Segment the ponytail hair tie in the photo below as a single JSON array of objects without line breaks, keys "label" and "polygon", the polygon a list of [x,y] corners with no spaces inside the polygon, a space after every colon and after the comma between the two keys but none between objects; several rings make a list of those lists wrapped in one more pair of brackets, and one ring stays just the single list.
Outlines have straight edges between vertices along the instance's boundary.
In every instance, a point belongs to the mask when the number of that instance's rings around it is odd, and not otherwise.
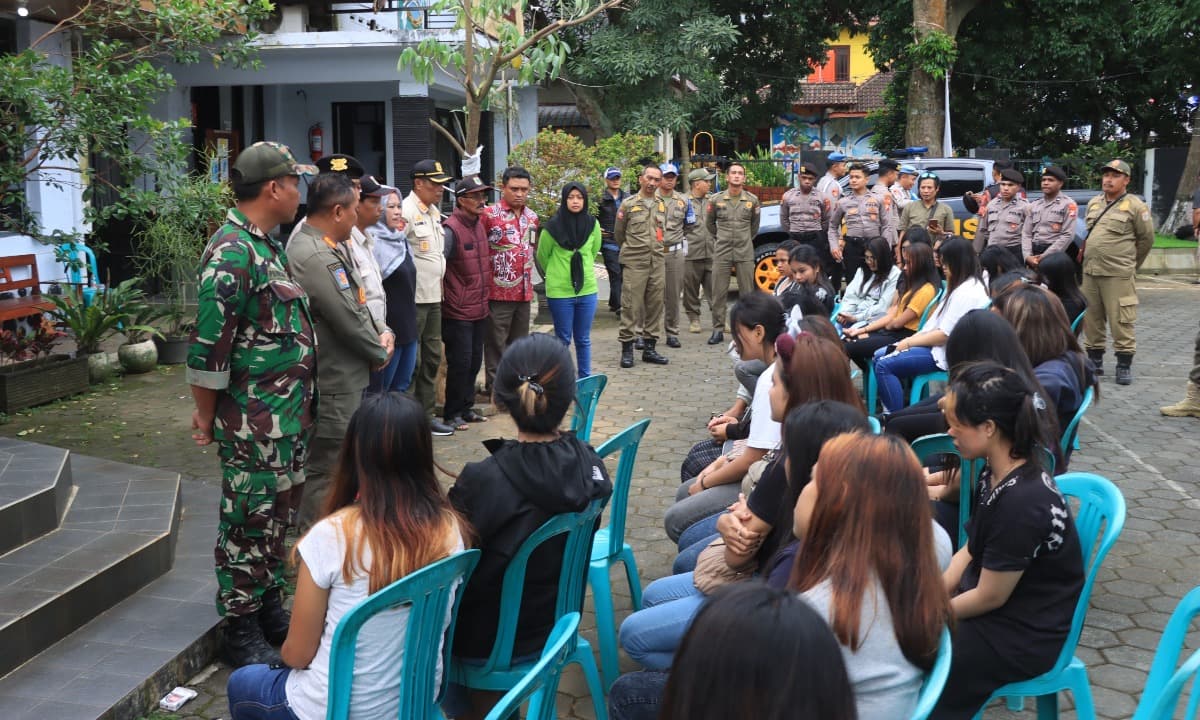
[{"label": "ponytail hair tie", "polygon": [[1044,400],[1038,392],[1034,392],[1032,398],[1034,408],[1038,411],[1043,411],[1047,408],[1046,404]]},{"label": "ponytail hair tie", "polygon": [[536,382],[537,378],[536,374],[532,375],[519,375],[518,378],[522,383],[527,384],[530,390],[539,396],[543,395],[544,389],[540,384]]}]

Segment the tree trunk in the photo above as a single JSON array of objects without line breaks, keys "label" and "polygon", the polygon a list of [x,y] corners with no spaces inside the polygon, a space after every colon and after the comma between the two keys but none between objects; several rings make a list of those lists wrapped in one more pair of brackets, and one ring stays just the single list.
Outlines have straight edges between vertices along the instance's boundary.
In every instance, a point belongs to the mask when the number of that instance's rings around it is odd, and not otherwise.
[{"label": "tree trunk", "polygon": [[1173,203],[1162,227],[1163,233],[1173,233],[1176,228],[1183,224],[1192,225],[1192,211],[1196,209],[1192,207],[1191,195],[1197,186],[1197,176],[1200,171],[1200,106],[1193,112],[1191,120],[1192,131],[1186,161]]},{"label": "tree trunk", "polygon": [[[906,145],[928,147],[928,157],[942,157],[945,124],[945,99],[944,80],[936,79],[921,69],[914,67],[911,72],[907,103],[907,120],[905,137]],[[915,38],[919,40],[934,30],[940,30],[954,38],[961,23],[968,13],[978,5],[980,0],[913,0],[913,21]]]},{"label": "tree trunk", "polygon": [[585,87],[570,83],[565,83],[575,100],[577,108],[587,120],[596,138],[600,139],[612,136],[615,130],[611,120],[603,110],[598,93],[591,88]]},{"label": "tree trunk", "polygon": [[677,187],[682,188],[681,192],[685,192],[689,189],[686,180],[686,173],[690,171],[691,154],[690,139],[688,128],[681,128],[676,133],[678,142],[680,147],[679,159],[680,179],[682,181]]}]

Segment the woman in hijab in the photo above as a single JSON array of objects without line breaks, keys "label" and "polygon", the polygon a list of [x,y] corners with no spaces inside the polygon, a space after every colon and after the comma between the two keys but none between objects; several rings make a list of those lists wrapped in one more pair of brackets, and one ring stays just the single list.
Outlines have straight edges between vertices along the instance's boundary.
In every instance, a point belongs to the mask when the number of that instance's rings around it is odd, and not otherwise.
[{"label": "woman in hijab", "polygon": [[404,229],[404,222],[401,212],[401,199],[398,193],[392,193],[382,199],[384,210],[379,222],[370,229],[376,241],[372,250],[380,266],[386,300],[387,325],[395,334],[395,349],[388,366],[372,374],[369,389],[374,392],[407,391],[411,383],[417,356],[416,306],[415,302],[416,270]]},{"label": "woman in hijab", "polygon": [[593,264],[601,245],[601,230],[597,221],[588,211],[587,191],[581,183],[571,182],[564,187],[558,212],[543,226],[537,247],[537,260],[544,273],[546,292],[557,338],[568,347],[574,337],[578,377],[583,378],[591,374],[591,351],[590,332],[597,303],[597,286]]}]

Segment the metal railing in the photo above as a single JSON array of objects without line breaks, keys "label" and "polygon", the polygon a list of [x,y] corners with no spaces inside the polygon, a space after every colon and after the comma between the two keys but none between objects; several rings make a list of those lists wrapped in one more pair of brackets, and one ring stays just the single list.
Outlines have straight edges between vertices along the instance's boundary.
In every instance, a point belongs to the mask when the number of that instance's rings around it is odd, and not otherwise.
[{"label": "metal railing", "polygon": [[[397,29],[404,30],[453,30],[458,19],[454,13],[442,13],[432,12],[431,7],[422,3],[405,0],[384,0],[378,13],[397,13]],[[330,3],[330,13],[336,15],[361,14],[375,13],[374,4],[370,2],[359,3]]]}]

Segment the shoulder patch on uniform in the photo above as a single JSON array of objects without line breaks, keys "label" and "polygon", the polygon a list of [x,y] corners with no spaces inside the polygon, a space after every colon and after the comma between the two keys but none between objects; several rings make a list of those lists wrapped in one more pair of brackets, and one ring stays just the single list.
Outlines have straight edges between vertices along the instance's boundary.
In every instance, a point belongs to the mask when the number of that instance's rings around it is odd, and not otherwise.
[{"label": "shoulder patch on uniform", "polygon": [[335,263],[327,266],[339,290],[346,290],[350,289],[350,281],[345,267],[340,263]]},{"label": "shoulder patch on uniform", "polygon": [[1150,218],[1150,214],[1148,210],[1143,210],[1140,217],[1144,221],[1148,221]]}]

